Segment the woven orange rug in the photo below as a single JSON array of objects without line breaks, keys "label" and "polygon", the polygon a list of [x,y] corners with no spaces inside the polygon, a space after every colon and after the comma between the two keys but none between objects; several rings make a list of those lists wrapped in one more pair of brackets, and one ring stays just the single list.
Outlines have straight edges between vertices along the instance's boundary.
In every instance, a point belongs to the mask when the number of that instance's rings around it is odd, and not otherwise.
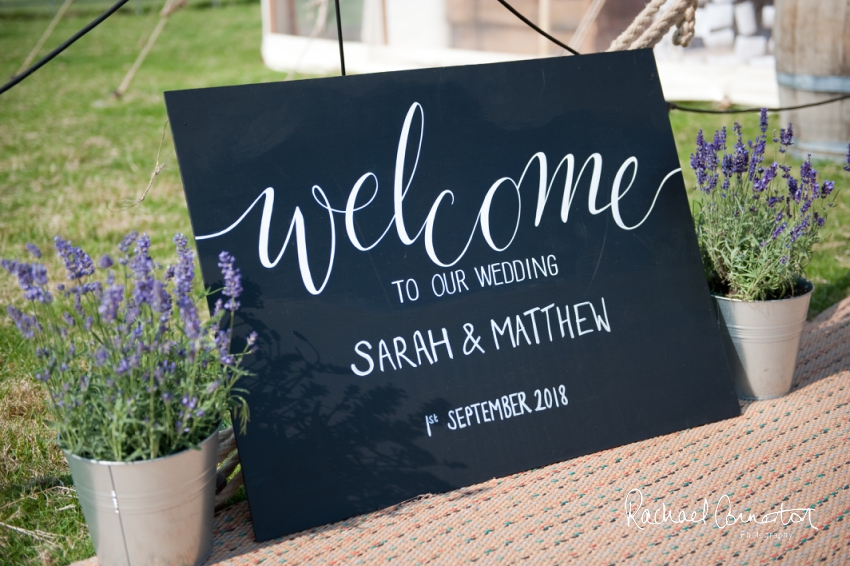
[{"label": "woven orange rug", "polygon": [[[778,400],[743,402],[741,417],[627,445],[443,494],[427,495],[387,509],[260,544],[254,543],[247,503],[238,504],[215,515],[214,551],[207,564],[225,565],[272,564],[458,564],[471,563],[607,564],[616,563],[665,564],[760,564],[777,560],[792,564],[850,563],[850,362],[850,302],[848,298],[809,323],[803,337],[792,393]],[[78,564],[96,565],[95,558]]]}]

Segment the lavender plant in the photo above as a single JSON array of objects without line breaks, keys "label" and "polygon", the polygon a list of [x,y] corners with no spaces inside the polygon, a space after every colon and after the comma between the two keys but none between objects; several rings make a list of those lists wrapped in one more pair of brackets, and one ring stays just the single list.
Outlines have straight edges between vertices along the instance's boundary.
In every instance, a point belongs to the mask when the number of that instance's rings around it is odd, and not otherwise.
[{"label": "lavender plant", "polygon": [[51,293],[46,266],[37,262],[42,252],[33,244],[26,245],[35,263],[3,259],[0,266],[16,277],[28,305],[26,312],[9,305],[7,312],[34,349],[38,363],[35,378],[47,386],[49,411],[61,448],[79,456],[98,460],[135,461],[169,455],[197,445],[214,431],[229,408],[233,410],[244,432],[248,417],[248,406],[235,383],[248,372],[240,364],[253,345],[257,334],[250,334],[245,350],[235,355],[230,350],[233,316],[239,305],[241,278],[233,257],[224,251],[218,256],[225,284],[210,320],[202,322],[197,309],[198,296],[193,294],[194,256],[182,234],[174,237],[178,260],[165,268],[154,263],[149,253],[150,238],[131,232],[120,242],[118,265],[106,254],[96,263],[85,251],[58,236],[54,240],[56,252],[63,262],[69,282],[57,284]]},{"label": "lavender plant", "polygon": [[[773,135],[772,156],[768,160],[768,114],[763,108],[760,123],[761,134],[744,144],[741,126],[736,122],[732,128],[737,138],[731,151],[727,152],[727,132],[725,127],[708,142],[700,129],[696,142],[696,153],[691,155],[691,166],[696,173],[697,189],[704,195],[694,206],[694,220],[707,278],[713,293],[746,301],[782,299],[800,292],[799,283],[812,256],[812,251],[837,194],[833,180],[820,182],[809,156],[800,167],[798,177],[786,162],[788,149],[793,143],[792,124]],[[850,171],[850,146],[848,146],[846,170]]]}]

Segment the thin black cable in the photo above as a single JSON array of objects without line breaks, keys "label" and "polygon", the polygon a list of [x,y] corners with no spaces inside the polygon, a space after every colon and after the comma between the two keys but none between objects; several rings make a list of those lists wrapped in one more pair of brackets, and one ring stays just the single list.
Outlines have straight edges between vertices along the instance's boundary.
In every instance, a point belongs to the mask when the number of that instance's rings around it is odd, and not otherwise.
[{"label": "thin black cable", "polygon": [[531,28],[551,41],[574,55],[580,55],[580,53],[554,37],[544,31],[529,20],[514,8],[505,0],[498,0],[502,5],[518,18]]},{"label": "thin black cable", "polygon": [[[763,109],[752,107],[752,108],[720,110],[718,109],[704,109],[688,107],[683,107],[673,102],[668,102],[668,108],[687,112],[707,114],[731,114],[755,112],[759,112]],[[824,105],[850,98],[850,93],[836,97],[817,102],[793,106],[776,108],[767,108],[768,112],[774,112],[797,110]]]},{"label": "thin black cable", "polygon": [[343,43],[343,39],[341,23],[339,0],[335,0],[336,15],[339,47],[341,67],[341,75],[346,77]]},{"label": "thin black cable", "polygon": [[[686,112],[709,114],[733,114],[755,112],[760,112],[762,108],[752,107],[754,108],[719,110],[694,108],[681,106],[673,102],[667,101],[668,110],[678,110]],[[504,0],[497,0],[507,9],[524,23],[551,41],[575,55],[580,55],[580,53],[550,35],[541,29],[525,17]],[[850,98],[850,94],[844,95],[818,102],[788,107],[774,108],[768,108],[768,112],[777,112],[804,109],[832,103],[842,100]]]},{"label": "thin black cable", "polygon": [[[114,5],[24,72],[14,77],[0,88],[0,95],[18,84],[54,58],[126,4],[130,0],[119,0]],[[552,36],[541,29],[515,9],[505,0],[498,0],[502,5],[523,22],[538,33],[574,55],[580,55],[580,53]],[[677,110],[686,112],[708,114],[733,114],[755,112],[760,112],[761,108],[728,109],[724,110],[704,109],[681,106],[674,102],[668,102],[668,110]],[[850,98],[850,93],[818,102],[787,107],[773,108],[768,108],[768,112],[777,112],[803,109],[825,105]],[[342,77],[346,75],[344,57],[343,39],[339,4],[339,0],[335,0],[336,15]]]},{"label": "thin black cable", "polygon": [[114,5],[62,44],[32,66],[22,73],[14,77],[0,88],[0,94],[2,94],[22,81],[41,67],[54,58],[83,36],[110,16],[130,0],[119,0]]}]

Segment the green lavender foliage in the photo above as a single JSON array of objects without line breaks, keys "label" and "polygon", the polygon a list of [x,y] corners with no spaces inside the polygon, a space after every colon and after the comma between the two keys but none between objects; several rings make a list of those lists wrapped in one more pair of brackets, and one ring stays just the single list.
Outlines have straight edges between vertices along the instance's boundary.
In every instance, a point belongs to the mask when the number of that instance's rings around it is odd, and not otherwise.
[{"label": "green lavender foliage", "polygon": [[712,141],[707,141],[700,130],[697,137],[697,150],[691,157],[691,164],[696,176],[696,189],[702,193],[702,199],[695,199],[693,214],[707,279],[713,293],[746,301],[771,300],[791,297],[802,289],[799,283],[813,255],[813,248],[838,193],[832,181],[820,181],[810,158],[803,162],[797,175],[787,163],[787,150],[794,143],[791,123],[774,135],[772,147],[768,149],[768,121],[764,109],[761,116],[761,134],[745,144],[740,125],[735,122],[734,131],[737,138],[731,151],[727,152],[725,127],[716,133]]},{"label": "green lavender foliage", "polygon": [[[44,265],[4,259],[1,266],[16,278],[29,307],[23,311],[11,306],[6,309],[35,354],[37,362],[34,377],[48,389],[48,411],[61,448],[79,456],[96,460],[129,461],[151,459],[194,447],[215,431],[228,410],[234,410],[244,431],[248,416],[247,403],[235,383],[248,372],[240,365],[257,336],[250,335],[242,354],[230,354],[232,326],[241,288],[240,275],[226,251],[219,257],[225,284],[213,315],[202,324],[195,304],[204,298],[193,295],[194,257],[184,236],[176,236],[178,263],[165,267],[154,263],[149,254],[150,239],[130,233],[119,246],[120,256],[117,264],[105,254],[96,265],[84,250],[57,236],[54,246],[66,269],[69,283],[50,286]],[[29,243],[27,247],[36,260],[42,258],[40,249]]]}]

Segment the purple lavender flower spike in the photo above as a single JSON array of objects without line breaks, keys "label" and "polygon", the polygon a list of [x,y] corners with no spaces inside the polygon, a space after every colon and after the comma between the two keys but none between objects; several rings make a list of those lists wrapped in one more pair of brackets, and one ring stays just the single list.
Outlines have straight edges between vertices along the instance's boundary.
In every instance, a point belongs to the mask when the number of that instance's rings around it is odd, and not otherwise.
[{"label": "purple lavender flower spike", "polygon": [[784,153],[787,147],[791,146],[793,143],[793,128],[790,122],[787,129],[781,128],[780,129],[779,141],[781,145],[780,152]]},{"label": "purple lavender flower spike", "polygon": [[724,175],[728,178],[732,173],[733,157],[731,154],[724,154],[721,164],[721,170]]},{"label": "purple lavender flower spike", "polygon": [[[764,170],[761,178],[756,178],[753,183],[753,189],[755,193],[760,193],[766,190],[769,186],[771,181],[776,177],[778,164],[774,162],[765,170]],[[768,206],[772,207],[776,200],[775,196],[768,199]]]},{"label": "purple lavender flower spike", "polygon": [[760,114],[760,129],[763,134],[766,134],[768,127],[768,123],[767,108],[762,108]]},{"label": "purple lavender flower spike", "polygon": [[719,163],[718,156],[718,148],[721,143],[725,144],[725,140],[717,133],[715,133],[715,143],[706,142],[702,130],[699,130],[697,137],[697,149],[696,153],[691,155],[691,166],[695,173],[698,183],[698,189],[709,195],[716,187],[718,179],[717,167]]},{"label": "purple lavender flower spike", "polygon": [[160,322],[163,323],[167,322],[170,318],[172,307],[172,299],[170,294],[166,288],[167,284],[159,280],[154,280],[152,293],[153,297],[152,307],[154,311],[160,314]]},{"label": "purple lavender flower spike", "polygon": [[829,180],[825,180],[823,184],[820,196],[822,198],[826,198],[831,194],[834,189],[834,182]]},{"label": "purple lavender flower spike", "polygon": [[787,183],[789,191],[789,195],[795,202],[799,203],[802,197],[802,190],[799,185],[796,179],[792,177],[788,177]]},{"label": "purple lavender flower spike", "polygon": [[136,240],[135,254],[130,263],[135,283],[132,296],[136,306],[140,307],[144,304],[152,305],[154,300],[153,295],[154,279],[153,275],[154,269],[154,263],[149,254],[150,240],[147,234],[143,234]]},{"label": "purple lavender flower spike", "polygon": [[232,365],[235,361],[235,357],[229,354],[230,334],[231,334],[230,329],[221,329],[216,332],[215,341],[216,346],[219,352],[221,363],[225,365]]},{"label": "purple lavender flower spike", "polygon": [[47,304],[52,302],[52,296],[46,288],[48,281],[46,268],[40,264],[31,264],[10,260],[1,260],[0,265],[11,274],[16,276],[17,280],[26,300],[35,301]]},{"label": "purple lavender flower spike", "polygon": [[18,329],[25,338],[30,339],[34,337],[35,332],[40,331],[41,328],[36,319],[22,312],[13,306],[10,305],[6,308],[8,313],[15,323]]},{"label": "purple lavender flower spike", "polygon": [[111,257],[107,254],[103,254],[98,262],[98,266],[103,269],[108,269],[110,268],[115,264]]},{"label": "purple lavender flower spike", "polygon": [[713,143],[714,151],[725,151],[726,147],[726,142],[727,130],[725,126],[720,130],[715,132]]},{"label": "purple lavender flower spike", "polygon": [[220,315],[224,309],[224,304],[223,300],[221,298],[217,299],[214,305],[214,309],[213,316],[215,317]]},{"label": "purple lavender flower spike", "polygon": [[17,270],[17,264],[18,264],[17,260],[4,259],[0,261],[0,266],[4,269],[10,274],[15,275]]},{"label": "purple lavender flower spike", "polygon": [[95,362],[98,367],[101,367],[106,364],[109,356],[108,351],[102,346],[97,349],[95,353]]},{"label": "purple lavender flower spike", "polygon": [[799,224],[792,229],[791,236],[791,242],[794,243],[806,230],[806,229],[810,224],[810,216],[807,215]]},{"label": "purple lavender flower spike", "polygon": [[89,276],[93,274],[95,270],[94,264],[90,256],[79,247],[74,247],[71,242],[67,240],[63,240],[59,235],[54,238],[54,246],[57,251],[57,255],[63,260],[68,275],[68,279],[74,280]]},{"label": "purple lavender flower spike", "polygon": [[230,341],[230,337],[231,333],[230,329],[218,329],[215,334],[215,343],[216,347],[220,352],[223,356],[227,352]]},{"label": "purple lavender flower spike", "polygon": [[42,259],[42,253],[40,249],[36,245],[28,242],[25,246],[27,250],[31,255],[37,259]]},{"label": "purple lavender flower spike", "polygon": [[850,143],[848,143],[848,149],[845,162],[846,162],[846,164],[843,168],[845,171],[850,172]]},{"label": "purple lavender flower spike", "polygon": [[121,375],[127,372],[131,369],[131,365],[127,359],[120,359],[118,365],[115,369],[115,373],[118,375]]},{"label": "purple lavender flower spike", "polygon": [[752,155],[749,166],[749,179],[752,181],[756,180],[757,176],[762,170],[761,165],[766,148],[766,140],[764,136],[758,137],[756,143],[753,147]]},{"label": "purple lavender flower spike", "polygon": [[236,299],[242,294],[241,277],[240,269],[234,267],[234,258],[227,251],[222,251],[219,255],[219,261],[218,265],[224,278],[225,284],[222,294],[230,298],[223,307],[233,313],[239,308],[240,304]]},{"label": "purple lavender flower spike", "polygon": [[188,240],[181,234],[177,234],[174,238],[178,255],[178,263],[175,269],[175,301],[179,309],[180,316],[184,323],[184,329],[188,337],[194,340],[200,336],[201,325],[195,305],[190,296],[194,274],[194,254],[188,248]]},{"label": "purple lavender flower spike", "polygon": [[749,163],[749,152],[745,143],[743,141],[741,125],[736,121],[732,127],[738,137],[734,146],[734,151],[728,164],[723,164],[727,166],[728,174],[741,174],[748,171]]},{"label": "purple lavender flower spike", "polygon": [[48,275],[47,270],[45,266],[41,264],[32,264],[32,274],[33,280],[37,285],[44,286],[48,285]]},{"label": "purple lavender flower spike", "polygon": [[817,175],[817,171],[812,167],[811,158],[811,154],[809,154],[806,160],[801,164],[800,171],[800,178],[801,182],[805,184],[810,185],[816,181]]},{"label": "purple lavender flower spike", "polygon": [[135,241],[139,234],[135,231],[132,231],[125,236],[122,241],[118,246],[119,250],[123,253],[128,253],[131,247]]},{"label": "purple lavender flower spike", "polygon": [[102,316],[104,321],[108,323],[112,322],[116,320],[118,311],[124,295],[124,285],[112,285],[107,288],[103,294],[101,305],[99,306],[98,311]]},{"label": "purple lavender flower spike", "polygon": [[787,222],[783,222],[783,223],[777,226],[771,235],[771,240],[775,240],[784,232],[787,227]]}]

